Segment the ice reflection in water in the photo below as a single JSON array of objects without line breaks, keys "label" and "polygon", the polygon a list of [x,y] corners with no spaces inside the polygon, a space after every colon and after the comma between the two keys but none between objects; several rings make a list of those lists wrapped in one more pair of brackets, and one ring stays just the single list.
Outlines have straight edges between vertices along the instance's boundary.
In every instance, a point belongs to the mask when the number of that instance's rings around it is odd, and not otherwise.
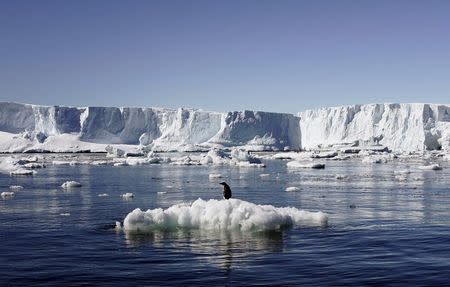
[{"label": "ice reflection in water", "polygon": [[163,249],[169,248],[181,252],[188,252],[197,258],[222,269],[229,273],[234,268],[238,268],[240,264],[244,264],[250,255],[255,256],[283,252],[283,232],[279,231],[248,233],[236,231],[219,232],[195,229],[193,230],[180,230],[167,232],[163,231],[157,231],[144,234],[128,233],[124,233],[126,243],[131,247],[138,248],[147,245]]}]

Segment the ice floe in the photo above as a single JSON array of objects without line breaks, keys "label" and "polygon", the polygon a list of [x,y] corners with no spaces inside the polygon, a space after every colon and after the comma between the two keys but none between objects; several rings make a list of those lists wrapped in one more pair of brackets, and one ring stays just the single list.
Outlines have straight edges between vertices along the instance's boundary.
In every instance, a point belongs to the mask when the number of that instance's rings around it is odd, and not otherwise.
[{"label": "ice floe", "polygon": [[248,231],[257,231],[278,230],[284,227],[299,226],[326,226],[328,221],[327,215],[322,212],[313,212],[301,210],[293,207],[275,207],[271,205],[259,205],[249,202],[233,198],[229,200],[206,200],[198,199],[191,203],[183,203],[174,205],[166,209],[159,208],[151,210],[143,211],[138,208],[129,213],[125,218],[123,224],[123,229],[127,232],[143,233],[158,230],[168,230],[178,228],[191,228],[221,231],[235,230]]}]

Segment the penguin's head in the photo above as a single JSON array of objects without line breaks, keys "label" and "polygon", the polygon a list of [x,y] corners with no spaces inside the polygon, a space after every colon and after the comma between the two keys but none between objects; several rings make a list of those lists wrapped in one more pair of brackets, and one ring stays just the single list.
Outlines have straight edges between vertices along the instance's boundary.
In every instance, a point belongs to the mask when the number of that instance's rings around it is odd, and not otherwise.
[{"label": "penguin's head", "polygon": [[222,183],[218,183],[225,186],[228,184],[225,182],[220,182]]}]

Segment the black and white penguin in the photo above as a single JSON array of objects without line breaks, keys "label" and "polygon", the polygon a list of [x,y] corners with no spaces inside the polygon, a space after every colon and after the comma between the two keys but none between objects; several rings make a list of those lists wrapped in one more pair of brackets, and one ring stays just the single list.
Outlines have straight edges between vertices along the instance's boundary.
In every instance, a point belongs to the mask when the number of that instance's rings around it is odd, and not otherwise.
[{"label": "black and white penguin", "polygon": [[223,191],[223,195],[224,199],[228,199],[227,200],[232,197],[232,193],[230,188],[228,184],[224,182],[219,183],[222,185],[223,185],[224,189]]}]

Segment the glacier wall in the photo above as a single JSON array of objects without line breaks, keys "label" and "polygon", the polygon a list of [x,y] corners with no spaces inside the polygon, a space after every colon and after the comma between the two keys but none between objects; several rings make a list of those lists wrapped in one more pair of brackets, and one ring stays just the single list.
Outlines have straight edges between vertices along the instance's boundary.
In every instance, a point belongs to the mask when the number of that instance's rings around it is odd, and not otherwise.
[{"label": "glacier wall", "polygon": [[431,104],[366,104],[309,110],[299,113],[300,121],[300,128],[302,132],[301,141],[303,149],[310,149],[321,147],[344,144],[357,144],[361,145],[380,144],[386,146],[394,151],[417,151],[441,149],[449,150],[449,136],[450,106]]},{"label": "glacier wall", "polygon": [[[294,149],[300,149],[299,124],[299,118],[290,114],[284,114],[248,111],[223,113],[191,109],[133,108],[99,107],[79,107],[41,106],[1,102],[0,107],[0,132],[15,134],[24,134],[26,138],[42,143],[51,137],[69,135],[76,135],[80,142],[104,144],[112,144],[149,145],[155,150],[161,151],[184,150],[195,150],[199,147],[225,147],[242,146],[249,149],[266,150],[280,150],[286,147]],[[0,144],[0,147],[12,145]],[[46,148],[52,150],[47,144]],[[74,145],[73,140],[69,144]]]},{"label": "glacier wall", "polygon": [[[43,106],[0,102],[0,152],[17,151],[25,151],[29,149],[57,151],[82,149],[91,147],[87,143],[97,144],[97,150],[104,150],[103,144],[121,144],[148,146],[157,151],[176,151],[215,147],[222,148],[238,146],[251,150],[315,149],[343,145],[354,145],[365,146],[377,144],[385,146],[394,151],[417,151],[443,149],[450,152],[450,106],[433,104],[373,104],[314,109],[302,112],[297,115],[254,111],[227,112],[223,113],[189,109],[91,107],[77,107]],[[71,148],[65,149],[64,144]]]}]

